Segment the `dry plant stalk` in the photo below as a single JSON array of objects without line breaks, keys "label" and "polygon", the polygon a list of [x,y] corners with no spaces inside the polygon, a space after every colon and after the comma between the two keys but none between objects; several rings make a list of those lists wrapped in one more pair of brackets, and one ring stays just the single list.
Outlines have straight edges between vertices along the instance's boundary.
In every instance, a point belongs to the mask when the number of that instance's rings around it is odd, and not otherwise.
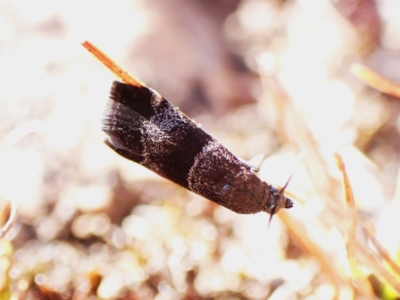
[{"label": "dry plant stalk", "polygon": [[400,98],[400,86],[397,85],[389,81],[389,80],[361,64],[353,64],[351,68],[352,73],[360,80],[372,87],[384,93],[391,95],[395,97]]},{"label": "dry plant stalk", "polygon": [[[400,294],[400,283],[396,279],[382,264],[381,260],[383,258],[397,275],[400,275],[400,268],[392,259],[389,254],[379,242],[376,237],[373,225],[369,222],[364,222],[362,229],[369,238],[380,256],[379,258],[369,249],[361,249],[360,254],[362,254],[369,265],[376,272],[385,280]],[[373,71],[361,64],[353,64],[351,68],[352,73],[359,79],[374,88],[383,93],[385,93],[395,97],[400,98],[400,86],[393,83],[381,75]],[[395,194],[398,195],[398,189]]]},{"label": "dry plant stalk", "polygon": [[[293,134],[292,130],[296,130],[297,142],[301,143],[294,146],[298,148],[306,148],[309,154],[305,156],[306,159],[310,157],[317,160],[319,165],[323,165],[323,158],[320,154],[318,147],[308,128],[298,114],[293,110],[291,103],[290,98],[281,84],[273,74],[263,77],[266,90],[267,89],[270,91],[278,109],[278,129],[280,135],[288,144],[293,143],[293,138],[290,138]],[[318,260],[324,273],[329,277],[335,289],[334,299],[338,298],[341,282],[342,282],[340,273],[330,258],[324,250],[308,236],[307,231],[301,224],[283,212],[278,216],[288,228],[290,235],[294,237],[302,250]],[[315,174],[315,178],[321,178],[321,174]],[[293,128],[289,128],[287,124],[294,124]],[[326,188],[325,184],[321,183],[321,188]],[[317,173],[324,172],[321,168]],[[327,194],[331,193],[328,186]],[[290,118],[290,122],[287,122],[288,118]],[[304,165],[309,165],[305,161]]]},{"label": "dry plant stalk", "polygon": [[[0,145],[0,153],[5,150],[10,148],[14,145],[20,140],[26,136],[31,133],[35,133],[43,131],[45,128],[45,123],[41,121],[33,121],[29,122],[25,122],[10,132],[1,140]],[[0,239],[5,237],[5,236],[11,229],[15,223],[17,219],[18,204],[14,201],[7,201],[2,208],[3,209],[0,223],[2,226],[0,229]],[[3,221],[8,220],[5,222]]]},{"label": "dry plant stalk", "polygon": [[[362,295],[368,299],[375,299],[375,295],[370,283],[366,277],[362,272],[357,257],[359,255],[364,258],[371,256],[370,249],[360,244],[356,237],[357,226],[361,226],[358,220],[358,213],[355,203],[353,193],[349,179],[345,170],[345,166],[339,155],[336,157],[338,166],[342,172],[343,180],[342,184],[335,178],[329,175],[325,161],[320,152],[318,143],[314,139],[309,129],[301,117],[292,107],[290,102],[290,98],[274,75],[270,74],[264,78],[264,85],[272,95],[278,110],[278,125],[280,136],[283,136],[288,143],[299,143],[309,151],[308,161],[304,163],[308,168],[311,178],[317,184],[316,188],[322,196],[328,208],[329,212],[334,219],[340,220],[343,216],[343,209],[334,198],[335,190],[344,185],[346,206],[346,220],[347,226],[345,227],[346,241],[347,259],[351,272],[351,281],[331,262],[331,258],[322,250],[318,244],[310,239],[306,230],[292,218],[283,213],[279,216],[288,228],[291,235],[295,237],[302,249],[317,259],[321,263],[321,268],[331,279],[336,289],[334,294],[339,295],[340,285],[346,282],[354,291],[354,296]],[[381,277],[387,279],[388,273],[386,269],[376,261],[368,263]],[[387,280],[391,285],[394,283],[393,277]],[[289,137],[296,136],[295,142]],[[321,224],[330,225],[323,221]]]},{"label": "dry plant stalk", "polygon": [[380,243],[376,237],[375,230],[373,224],[368,222],[363,229],[365,233],[369,238],[379,254],[389,265],[395,273],[399,276],[400,276],[400,267],[390,256],[388,252]]},{"label": "dry plant stalk", "polygon": [[10,201],[5,203],[2,208],[3,209],[1,218],[3,219],[7,219],[7,220],[4,225],[0,228],[0,238],[4,238],[5,236],[11,229],[15,223],[17,218],[17,212],[18,206],[17,204]]},{"label": "dry plant stalk", "polygon": [[82,45],[103,64],[112,72],[125,83],[130,84],[134,86],[146,86],[145,84],[121,67],[108,56],[98,48],[94,45],[88,41],[86,41],[82,43]]},{"label": "dry plant stalk", "polygon": [[[303,164],[306,168],[313,182],[324,195],[323,199],[329,199],[335,192],[338,183],[332,178],[327,175],[325,160],[320,152],[319,146],[313,137],[313,135],[301,116],[294,109],[288,94],[282,85],[278,80],[275,75],[271,73],[263,78],[264,86],[272,95],[275,105],[278,109],[277,114],[279,136],[283,138],[286,145],[294,144],[297,151],[305,152],[303,160]],[[330,208],[336,215],[340,215],[341,211],[337,207],[331,203],[327,202]],[[293,135],[298,138],[293,139]],[[303,149],[307,149],[306,153]]]},{"label": "dry plant stalk", "polygon": [[366,251],[361,251],[360,253],[363,257],[363,258],[368,264],[368,266],[376,272],[376,274],[382,277],[388,284],[392,286],[395,291],[400,294],[400,283],[386,268],[382,265],[382,261],[381,258],[371,253],[371,251],[368,251],[364,250]]},{"label": "dry plant stalk", "polygon": [[358,219],[357,210],[355,205],[354,196],[350,181],[347,174],[344,162],[339,154],[336,154],[335,157],[336,163],[343,176],[343,181],[345,200],[345,212],[345,219],[346,227],[345,236],[347,255],[347,259],[350,267],[351,275],[355,285],[363,292],[361,293],[369,298],[367,299],[374,299],[374,294],[371,285],[367,279],[362,272],[359,264],[356,257],[356,250],[357,244],[356,233],[358,225]]},{"label": "dry plant stalk", "polygon": [[280,212],[279,217],[289,230],[290,235],[294,237],[297,242],[298,242],[300,247],[304,252],[309,253],[313,257],[317,259],[321,265],[321,268],[330,279],[332,283],[335,287],[335,298],[337,298],[339,291],[341,279],[338,270],[335,266],[331,259],[323,252],[317,244],[313,242],[311,238],[307,235],[307,231],[300,223],[296,221],[292,218],[285,212]]}]

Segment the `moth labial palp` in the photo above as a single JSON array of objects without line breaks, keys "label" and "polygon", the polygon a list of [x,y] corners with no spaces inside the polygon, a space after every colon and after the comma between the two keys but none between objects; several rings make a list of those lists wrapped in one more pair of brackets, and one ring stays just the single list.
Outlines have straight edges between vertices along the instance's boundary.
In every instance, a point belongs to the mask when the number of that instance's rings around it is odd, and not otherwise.
[{"label": "moth labial palp", "polygon": [[121,155],[144,166],[158,174],[200,195],[231,210],[241,214],[255,213],[264,211],[272,215],[278,212],[282,208],[289,208],[293,207],[293,202],[284,196],[284,189],[280,190],[260,180],[255,173],[257,167],[238,158],[207,133],[155,91],[141,84],[132,85],[115,81],[112,86],[109,101],[104,112],[102,122],[102,129],[108,136],[107,145]]}]

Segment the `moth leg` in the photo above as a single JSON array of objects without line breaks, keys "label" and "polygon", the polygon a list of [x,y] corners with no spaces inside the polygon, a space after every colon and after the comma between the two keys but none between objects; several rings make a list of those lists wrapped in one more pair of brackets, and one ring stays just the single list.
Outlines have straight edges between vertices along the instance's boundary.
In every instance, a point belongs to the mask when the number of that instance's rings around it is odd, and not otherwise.
[{"label": "moth leg", "polygon": [[238,158],[241,162],[247,166],[252,172],[258,172],[262,162],[264,161],[266,155],[260,154],[247,161],[243,159],[239,158]]}]

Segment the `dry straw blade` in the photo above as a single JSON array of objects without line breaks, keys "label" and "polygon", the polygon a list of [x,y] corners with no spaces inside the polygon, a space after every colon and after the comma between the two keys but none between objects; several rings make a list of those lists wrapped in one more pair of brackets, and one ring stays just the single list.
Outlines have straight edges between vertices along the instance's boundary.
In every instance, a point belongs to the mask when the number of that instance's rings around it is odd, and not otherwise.
[{"label": "dry straw blade", "polygon": [[318,261],[321,266],[322,271],[327,275],[335,289],[335,294],[337,295],[340,289],[341,277],[339,272],[335,265],[324,250],[316,243],[310,238],[305,227],[299,222],[290,217],[286,212],[279,213],[279,217],[286,226],[291,236],[295,238],[298,243],[300,248]]},{"label": "dry straw blade", "polygon": [[364,232],[368,237],[369,238],[379,254],[388,264],[397,275],[398,276],[400,276],[400,266],[393,260],[388,252],[378,240],[376,236],[375,228],[374,227],[372,223],[367,222],[363,228]]},{"label": "dry straw blade", "polygon": [[[265,88],[270,92],[275,103],[277,110],[276,116],[278,132],[284,143],[292,146],[297,152],[307,148],[307,154],[303,163],[315,180],[314,183],[319,183],[321,189],[326,189],[327,185],[319,180],[325,177],[326,173],[323,167],[324,160],[319,151],[318,146],[305,122],[293,107],[293,105],[289,96],[274,74],[269,74],[263,78],[264,80]],[[300,248],[314,258],[320,263],[322,271],[327,275],[335,289],[335,299],[339,293],[342,282],[341,275],[327,252],[315,241],[310,237],[306,228],[299,222],[284,212],[277,216],[279,216],[288,229],[291,236],[297,241]],[[331,194],[327,189],[326,191],[327,195]],[[296,139],[290,138],[294,136],[298,137]],[[299,199],[299,202],[306,202]],[[293,198],[299,198],[292,195]]]},{"label": "dry straw blade", "polygon": [[103,64],[112,72],[125,83],[130,84],[134,86],[146,86],[145,84],[135,77],[133,76],[115,62],[108,56],[98,48],[90,42],[86,41],[82,43],[83,48],[84,47]]},{"label": "dry straw blade", "polygon": [[[337,296],[344,284],[352,288],[354,295],[362,295],[367,299],[374,299],[374,293],[370,283],[361,270],[361,266],[357,259],[364,246],[356,238],[356,230],[359,225],[358,214],[354,199],[352,188],[346,172],[344,163],[338,155],[338,167],[342,172],[344,184],[330,175],[325,158],[321,152],[319,143],[314,138],[310,130],[299,113],[294,108],[290,98],[274,74],[268,74],[264,79],[265,88],[270,92],[277,107],[277,125],[280,136],[289,144],[298,149],[307,149],[307,154],[304,164],[316,190],[312,191],[325,203],[326,207],[324,214],[329,217],[314,221],[321,226],[340,226],[340,221],[343,217],[343,204],[336,201],[336,191],[344,185],[346,205],[346,215],[347,225],[345,229],[347,257],[350,273],[346,276],[332,261],[331,255],[318,242],[313,240],[303,225],[284,213],[279,216],[289,230],[291,236],[295,238],[302,249],[320,262],[321,268],[330,278]],[[299,138],[288,138],[295,136]],[[334,219],[336,222],[331,223]]]},{"label": "dry straw blade", "polygon": [[400,98],[400,86],[393,83],[384,77],[361,64],[353,64],[351,68],[352,73],[360,80],[372,87],[384,93],[391,95],[395,97]]},{"label": "dry straw blade", "polygon": [[[41,121],[30,121],[22,124],[7,134],[0,142],[0,155],[4,151],[11,148],[22,139],[28,135],[32,133],[40,133],[46,130],[46,124]],[[18,203],[15,201],[6,201],[3,205],[0,225],[3,225],[0,229],[0,238],[4,238],[11,229],[15,223],[17,219]]]},{"label": "dry straw blade", "polygon": [[345,201],[345,222],[346,220],[345,236],[347,255],[347,259],[350,269],[351,273],[351,277],[353,281],[357,288],[361,290],[369,299],[373,299],[373,291],[371,285],[363,273],[358,262],[356,255],[357,242],[356,233],[358,225],[358,218],[357,211],[354,199],[354,196],[350,181],[347,174],[345,165],[340,155],[336,153],[335,157],[336,163],[338,167],[342,174],[343,180],[344,191]]}]

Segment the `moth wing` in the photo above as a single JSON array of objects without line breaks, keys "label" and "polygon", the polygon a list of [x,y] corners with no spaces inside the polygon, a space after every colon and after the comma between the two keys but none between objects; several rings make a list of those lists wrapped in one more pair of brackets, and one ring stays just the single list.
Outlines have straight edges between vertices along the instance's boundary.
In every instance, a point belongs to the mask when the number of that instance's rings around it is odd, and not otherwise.
[{"label": "moth wing", "polygon": [[133,86],[115,81],[112,87],[109,100],[103,115],[102,128],[108,135],[107,144],[119,154],[129,159],[141,164],[162,176],[188,188],[187,176],[196,156],[212,138],[187,117],[157,93],[144,86]]},{"label": "moth wing", "polygon": [[103,115],[102,122],[102,129],[108,136],[106,143],[108,145],[118,153],[131,160],[130,156],[135,157],[134,161],[139,162],[140,164],[143,148],[140,143],[141,135],[141,124],[146,120],[143,116],[129,108],[128,106],[111,99],[107,102]]}]

